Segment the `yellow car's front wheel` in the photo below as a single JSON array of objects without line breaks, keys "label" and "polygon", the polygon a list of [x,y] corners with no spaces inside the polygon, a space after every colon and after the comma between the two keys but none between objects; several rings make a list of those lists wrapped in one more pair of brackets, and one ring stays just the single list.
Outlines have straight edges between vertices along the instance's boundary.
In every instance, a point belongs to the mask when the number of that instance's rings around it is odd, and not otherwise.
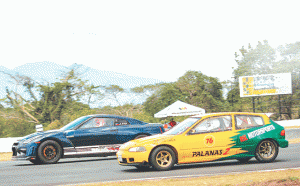
[{"label": "yellow car's front wheel", "polygon": [[156,169],[161,171],[164,170],[169,170],[174,166],[176,157],[175,154],[171,148],[164,146],[162,146],[155,149],[154,150],[151,154],[150,157],[150,162],[152,166]]}]

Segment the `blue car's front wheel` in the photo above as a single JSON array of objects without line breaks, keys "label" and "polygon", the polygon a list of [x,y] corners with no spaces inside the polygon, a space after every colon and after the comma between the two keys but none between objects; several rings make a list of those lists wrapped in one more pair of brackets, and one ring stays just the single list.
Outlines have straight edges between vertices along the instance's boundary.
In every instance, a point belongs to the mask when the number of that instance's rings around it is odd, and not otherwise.
[{"label": "blue car's front wheel", "polygon": [[48,141],[45,141],[39,146],[38,151],[38,157],[41,162],[46,164],[50,164],[57,163],[61,157],[62,155],[62,149],[60,145],[55,141],[51,140],[46,140]]}]

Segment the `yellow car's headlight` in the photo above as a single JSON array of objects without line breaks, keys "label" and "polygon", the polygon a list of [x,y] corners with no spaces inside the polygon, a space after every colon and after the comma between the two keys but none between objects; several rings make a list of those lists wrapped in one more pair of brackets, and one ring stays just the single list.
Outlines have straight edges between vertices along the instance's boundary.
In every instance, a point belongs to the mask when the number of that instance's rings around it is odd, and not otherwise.
[{"label": "yellow car's headlight", "polygon": [[142,152],[146,151],[146,148],[144,147],[132,147],[131,149],[130,147],[128,151],[131,152]]}]

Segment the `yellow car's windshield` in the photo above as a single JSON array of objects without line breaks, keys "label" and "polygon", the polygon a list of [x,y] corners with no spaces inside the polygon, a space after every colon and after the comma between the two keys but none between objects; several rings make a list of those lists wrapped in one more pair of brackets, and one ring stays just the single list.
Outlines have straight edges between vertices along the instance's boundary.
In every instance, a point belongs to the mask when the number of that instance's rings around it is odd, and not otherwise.
[{"label": "yellow car's windshield", "polygon": [[199,120],[202,118],[189,118],[181,122],[174,127],[168,131],[163,134],[170,135],[176,135],[181,134],[191,127],[191,126]]}]

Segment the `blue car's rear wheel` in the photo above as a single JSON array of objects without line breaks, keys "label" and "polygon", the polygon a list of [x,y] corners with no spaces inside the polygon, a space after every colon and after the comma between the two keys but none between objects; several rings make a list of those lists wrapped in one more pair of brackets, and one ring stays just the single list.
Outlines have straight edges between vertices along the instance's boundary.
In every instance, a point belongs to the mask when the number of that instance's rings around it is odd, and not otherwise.
[{"label": "blue car's rear wheel", "polygon": [[55,141],[51,140],[47,140],[42,143],[38,149],[38,157],[41,162],[46,164],[50,164],[57,163],[61,157],[62,155],[62,149],[60,145]]}]

